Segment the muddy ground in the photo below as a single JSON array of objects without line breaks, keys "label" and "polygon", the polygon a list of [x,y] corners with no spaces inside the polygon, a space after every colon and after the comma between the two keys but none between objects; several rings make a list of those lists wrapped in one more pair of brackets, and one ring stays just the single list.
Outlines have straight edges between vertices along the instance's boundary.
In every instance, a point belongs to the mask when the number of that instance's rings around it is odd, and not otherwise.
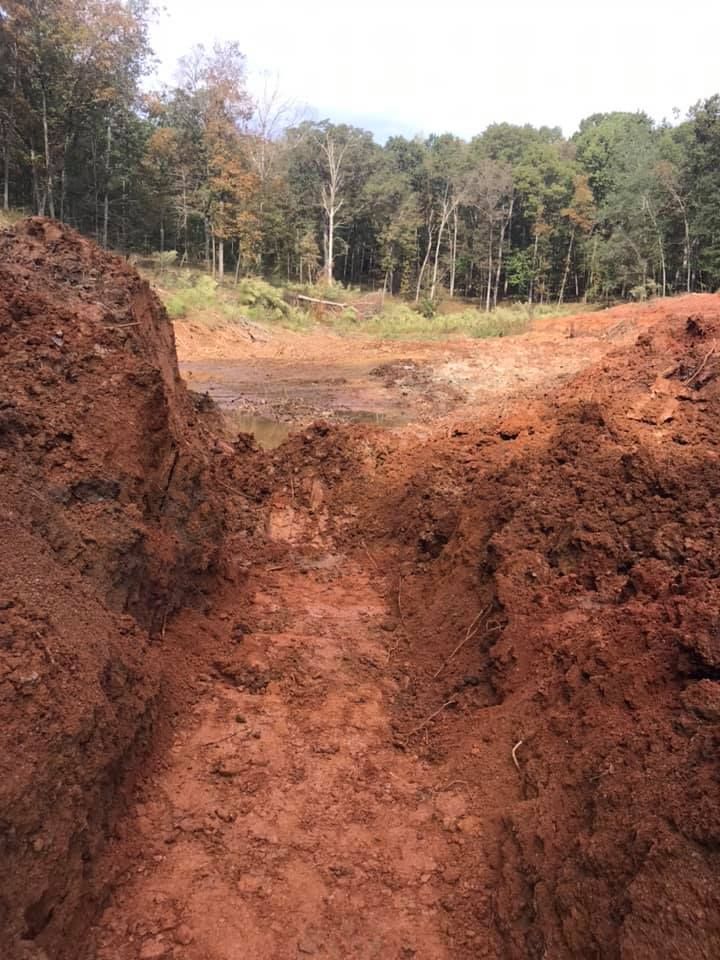
[{"label": "muddy ground", "polygon": [[[718,447],[720,402],[720,296],[682,298],[585,318],[582,332],[562,321],[504,341],[382,344],[272,333],[262,343],[176,326],[182,368],[191,385],[240,391],[248,415],[258,416],[264,383],[273,423],[285,416],[293,435],[267,451],[180,382],[171,324],[145,284],[126,265],[47,221],[33,220],[0,237],[0,453],[3,554],[0,650],[2,726],[0,948],[12,960],[293,960],[301,958],[704,960],[720,955],[720,712]],[[387,414],[392,426],[332,423],[341,411]]]},{"label": "muddy ground", "polygon": [[368,423],[391,427],[414,423],[431,424],[449,414],[476,416],[563,383],[616,345],[629,342],[654,321],[654,308],[623,307],[595,314],[535,321],[529,333],[511,338],[511,349],[503,337],[484,340],[463,338],[435,341],[383,341],[355,336],[341,336],[320,325],[311,332],[297,333],[279,328],[261,328],[251,324],[212,329],[194,320],[175,321],[180,371],[191,389],[208,395],[222,407],[232,429],[253,431],[261,444],[273,448],[293,432],[320,418],[332,423]]}]

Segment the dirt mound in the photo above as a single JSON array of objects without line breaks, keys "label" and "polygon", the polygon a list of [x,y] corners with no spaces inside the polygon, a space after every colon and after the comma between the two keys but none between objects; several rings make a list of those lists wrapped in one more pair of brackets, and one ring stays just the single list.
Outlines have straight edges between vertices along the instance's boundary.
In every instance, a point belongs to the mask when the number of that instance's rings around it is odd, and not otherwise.
[{"label": "dirt mound", "polygon": [[160,669],[152,642],[163,637],[166,622],[180,602],[187,603],[217,571],[225,519],[222,504],[208,481],[213,457],[206,426],[179,378],[171,323],[147,284],[121,259],[106,254],[72,231],[42,219],[31,219],[0,235],[0,526],[6,549],[0,559],[0,689],[4,747],[0,764],[0,843],[5,871],[0,888],[0,952],[12,958],[72,936],[97,850],[110,828],[116,792],[132,758],[143,750],[156,703]]},{"label": "dirt mound", "polygon": [[719,593],[720,299],[706,298],[701,313],[678,312],[533,409],[515,410],[511,429],[469,427],[461,436],[429,444],[410,477],[396,479],[394,491],[375,509],[375,530],[413,546],[401,567],[405,622],[411,641],[407,656],[426,679],[409,684],[404,701],[408,731],[439,707],[435,721],[407,743],[431,760],[456,755],[456,775],[478,791],[477,811],[487,824],[478,858],[497,865],[492,879],[475,900],[456,906],[499,937],[483,956],[707,959],[720,953],[720,764],[720,692]]}]

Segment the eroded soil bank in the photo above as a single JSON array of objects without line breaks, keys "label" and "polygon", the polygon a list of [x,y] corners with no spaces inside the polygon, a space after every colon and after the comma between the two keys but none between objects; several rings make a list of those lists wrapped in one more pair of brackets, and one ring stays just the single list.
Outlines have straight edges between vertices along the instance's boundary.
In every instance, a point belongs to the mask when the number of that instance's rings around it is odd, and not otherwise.
[{"label": "eroded soil bank", "polygon": [[720,689],[718,456],[720,297],[683,298],[592,320],[584,338],[550,326],[515,340],[426,348],[388,345],[377,389],[393,391],[393,362],[425,363],[425,385],[464,364],[458,402],[433,408],[432,390],[419,385],[403,428],[315,423],[268,452],[244,435],[229,443],[215,412],[187,394],[178,376],[171,325],[149,290],[122,262],[101,253],[69,231],[35,219],[2,236],[0,465],[6,557],[1,563],[3,745],[0,834],[6,871],[0,884],[1,953],[36,960],[213,960],[323,958],[702,960],[720,955]]}]

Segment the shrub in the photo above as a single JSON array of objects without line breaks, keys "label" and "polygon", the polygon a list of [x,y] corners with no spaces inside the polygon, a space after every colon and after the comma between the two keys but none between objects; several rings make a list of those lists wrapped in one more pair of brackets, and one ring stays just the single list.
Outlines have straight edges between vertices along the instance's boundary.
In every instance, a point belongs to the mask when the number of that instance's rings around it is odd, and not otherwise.
[{"label": "shrub", "polygon": [[427,319],[431,319],[436,316],[438,305],[437,300],[426,297],[420,298],[417,309],[421,316],[425,317]]},{"label": "shrub", "polygon": [[169,316],[174,319],[184,318],[192,311],[200,311],[208,309],[215,305],[217,298],[217,285],[211,277],[205,274],[198,274],[190,276],[188,285],[178,287],[170,294],[165,297],[165,303]]},{"label": "shrub", "polygon": [[289,316],[289,306],[285,301],[279,291],[266,281],[259,278],[244,278],[235,289],[235,293],[240,304],[250,307],[259,306],[280,316]]}]

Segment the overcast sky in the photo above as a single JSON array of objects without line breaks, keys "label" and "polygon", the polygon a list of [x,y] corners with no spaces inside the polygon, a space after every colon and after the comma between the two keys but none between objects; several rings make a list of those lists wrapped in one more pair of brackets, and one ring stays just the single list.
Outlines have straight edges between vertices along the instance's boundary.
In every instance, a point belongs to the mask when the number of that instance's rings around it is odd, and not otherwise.
[{"label": "overcast sky", "polygon": [[152,33],[153,46],[161,61],[161,78],[170,80],[176,59],[196,43],[235,39],[247,57],[251,87],[259,88],[263,72],[277,77],[285,95],[309,106],[316,118],[352,123],[373,131],[382,142],[388,135],[451,132],[468,138],[495,121],[557,125],[569,136],[584,116],[597,111],[644,109],[659,121],[720,90],[720,4],[715,0],[535,0],[357,0],[353,3],[336,0],[229,0],[165,0],[166,7]]}]

